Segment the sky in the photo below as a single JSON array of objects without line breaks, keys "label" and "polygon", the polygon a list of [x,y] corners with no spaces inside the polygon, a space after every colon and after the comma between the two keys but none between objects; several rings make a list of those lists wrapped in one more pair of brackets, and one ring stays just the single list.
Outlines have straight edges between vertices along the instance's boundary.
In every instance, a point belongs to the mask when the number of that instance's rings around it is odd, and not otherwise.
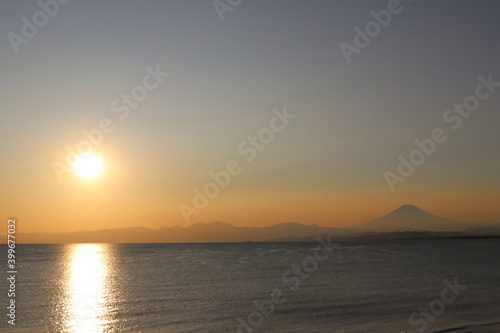
[{"label": "sky", "polygon": [[[491,1],[300,1],[296,0],[256,1],[69,1],[41,0],[47,15],[37,1],[4,1],[0,6],[0,149],[1,219],[18,218],[18,232],[55,232],[139,226],[154,228],[220,220],[238,226],[267,226],[287,221],[336,227],[352,226],[379,217],[404,204],[413,204],[429,212],[461,222],[500,222],[499,132],[500,82],[499,3]],[[105,171],[98,177],[87,181],[73,172],[71,151],[86,150],[84,131],[94,134],[91,152],[102,159]],[[474,111],[447,111],[467,100]],[[405,175],[399,173],[400,156],[408,162],[411,154],[415,165],[400,168]],[[427,143],[427,152],[419,152],[415,139]],[[220,174],[218,185],[209,174]]]}]

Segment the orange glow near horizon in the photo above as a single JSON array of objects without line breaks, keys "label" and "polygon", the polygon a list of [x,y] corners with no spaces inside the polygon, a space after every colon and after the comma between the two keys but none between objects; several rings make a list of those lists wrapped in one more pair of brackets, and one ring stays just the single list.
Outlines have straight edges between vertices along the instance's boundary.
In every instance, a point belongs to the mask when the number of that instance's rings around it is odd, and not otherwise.
[{"label": "orange glow near horizon", "polygon": [[[220,221],[237,226],[268,226],[286,222],[294,222],[333,227],[349,227],[381,217],[404,204],[412,204],[432,214],[459,222],[485,222],[496,223],[500,222],[500,210],[495,199],[499,194],[479,188],[474,189],[476,195],[471,198],[468,191],[453,188],[447,193],[440,192],[435,188],[428,186],[409,186],[398,192],[396,198],[384,188],[366,190],[308,191],[265,193],[236,193],[230,188],[212,201],[208,207],[197,215],[192,215],[190,223]],[[19,225],[19,233],[40,232],[65,232],[133,227],[139,226],[156,229],[162,226],[189,226],[182,218],[176,205],[180,202],[186,202],[189,197],[163,196],[157,194],[148,187],[133,187],[131,191],[125,195],[126,184],[121,184],[111,177],[107,177],[96,182],[80,184],[76,181],[63,184],[64,190],[57,196],[60,203],[58,211],[46,210],[45,205],[50,201],[33,202],[31,211],[24,214]],[[466,203],[457,205],[458,201]]]}]

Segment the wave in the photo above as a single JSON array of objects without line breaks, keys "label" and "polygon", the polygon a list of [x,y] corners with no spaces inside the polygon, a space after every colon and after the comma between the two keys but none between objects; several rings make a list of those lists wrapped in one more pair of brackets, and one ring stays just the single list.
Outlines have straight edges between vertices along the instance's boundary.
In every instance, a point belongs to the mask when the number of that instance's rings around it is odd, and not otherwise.
[{"label": "wave", "polygon": [[434,333],[495,333],[500,332],[500,322],[491,322],[493,323],[472,324],[455,327],[437,331],[432,332]]}]

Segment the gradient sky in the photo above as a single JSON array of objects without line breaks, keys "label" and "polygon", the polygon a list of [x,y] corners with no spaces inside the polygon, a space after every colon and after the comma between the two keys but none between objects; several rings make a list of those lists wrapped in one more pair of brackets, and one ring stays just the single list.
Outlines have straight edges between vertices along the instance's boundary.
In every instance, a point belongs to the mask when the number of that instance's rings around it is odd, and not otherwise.
[{"label": "gradient sky", "polygon": [[[402,13],[393,16],[391,22],[348,65],[338,44],[342,42],[353,43],[355,25],[361,27],[373,19],[369,12],[387,8],[387,1],[259,1],[245,0],[220,20],[211,1],[72,1],[61,8],[16,55],[7,36],[10,31],[20,35],[24,16],[30,19],[40,8],[36,1],[5,1],[0,6],[0,30],[2,34],[0,53],[0,150],[1,218],[18,217],[18,232],[54,232],[136,226],[156,227],[187,224],[178,210],[181,203],[191,204],[194,187],[201,188],[210,180],[208,172],[222,170],[230,159],[240,161],[243,171],[190,222],[221,220],[238,226],[262,226],[291,221],[328,226],[345,226],[361,223],[383,215],[403,204],[413,204],[434,214],[462,221],[500,222],[500,159],[499,154],[500,88],[454,132],[443,120],[443,112],[474,92],[479,74],[500,81],[499,2],[489,1],[401,1]],[[105,161],[106,173],[89,182],[67,173],[60,182],[51,167],[54,161],[65,163],[67,146],[74,147],[84,138],[81,130],[96,128],[102,118],[110,118],[116,126],[93,151]],[[416,146],[412,141],[429,137],[434,128],[443,127],[450,138],[392,193],[383,177],[386,170],[396,172],[399,155],[407,156]],[[109,107],[115,99],[141,83],[148,66],[157,66],[170,74],[123,122]],[[239,144],[269,124],[274,109],[285,108],[297,117],[250,163],[236,151]]]}]

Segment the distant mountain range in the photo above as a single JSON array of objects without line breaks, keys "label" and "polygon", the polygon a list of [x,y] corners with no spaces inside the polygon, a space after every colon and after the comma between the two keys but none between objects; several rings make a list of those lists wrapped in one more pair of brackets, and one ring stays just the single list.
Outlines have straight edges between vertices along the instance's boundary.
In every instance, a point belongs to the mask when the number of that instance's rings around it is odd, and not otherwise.
[{"label": "distant mountain range", "polygon": [[337,240],[401,239],[500,236],[500,223],[495,224],[481,223],[458,223],[451,220],[430,214],[413,205],[404,205],[385,216],[351,228],[342,228],[322,227],[315,225],[305,225],[297,223],[283,223],[268,227],[237,227],[222,222],[198,223],[185,227],[176,226],[153,229],[142,227],[107,229],[101,230],[58,233],[35,233],[17,234],[18,243],[186,243],[209,242],[243,242],[250,241],[255,242],[278,241],[305,241],[314,240],[317,236],[331,235]]}]

